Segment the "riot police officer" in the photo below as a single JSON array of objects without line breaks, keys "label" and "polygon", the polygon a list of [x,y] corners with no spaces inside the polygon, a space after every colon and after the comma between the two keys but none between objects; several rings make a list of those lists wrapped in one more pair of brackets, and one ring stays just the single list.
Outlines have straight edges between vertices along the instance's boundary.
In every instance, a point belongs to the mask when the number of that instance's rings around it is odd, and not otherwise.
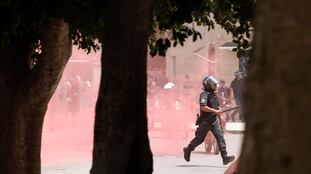
[{"label": "riot police officer", "polygon": [[225,140],[223,135],[224,133],[222,129],[218,118],[222,112],[219,108],[218,98],[214,92],[216,89],[218,81],[214,76],[207,76],[203,81],[203,91],[200,95],[200,115],[198,123],[198,128],[196,129],[195,136],[191,141],[187,147],[183,148],[184,155],[184,159],[188,162],[190,161],[190,156],[192,151],[199,145],[203,142],[208,132],[209,131],[213,131],[212,132],[216,139],[220,150],[224,165],[225,165],[233,161],[235,157],[227,155],[226,146]]}]

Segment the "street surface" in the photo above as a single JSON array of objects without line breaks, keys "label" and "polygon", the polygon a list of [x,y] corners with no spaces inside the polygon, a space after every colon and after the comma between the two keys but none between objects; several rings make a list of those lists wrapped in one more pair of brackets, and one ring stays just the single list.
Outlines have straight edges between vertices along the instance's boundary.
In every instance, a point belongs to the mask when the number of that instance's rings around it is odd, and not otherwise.
[{"label": "street surface", "polygon": [[[149,135],[151,136],[150,140],[151,146],[154,156],[154,174],[223,174],[226,169],[229,165],[223,166],[221,156],[219,155],[205,153],[204,143],[197,147],[191,155],[191,162],[186,162],[183,158],[182,148],[187,145],[194,135],[194,132],[190,132],[187,139],[178,138],[174,139],[169,139],[161,137],[157,137],[155,132],[150,132]],[[42,174],[88,174],[91,167],[91,146],[86,149],[81,148],[77,149],[72,148],[51,150],[42,154],[45,156],[53,156],[48,160],[43,160],[42,169]],[[233,154],[237,157],[239,155],[243,136],[242,134],[232,134],[226,133],[225,138],[227,146],[227,150],[229,155]]]}]

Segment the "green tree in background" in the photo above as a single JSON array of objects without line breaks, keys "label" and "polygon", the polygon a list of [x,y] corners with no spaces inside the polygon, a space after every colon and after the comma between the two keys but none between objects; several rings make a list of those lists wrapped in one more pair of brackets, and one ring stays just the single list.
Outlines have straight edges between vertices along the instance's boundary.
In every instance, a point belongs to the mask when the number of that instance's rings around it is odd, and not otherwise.
[{"label": "green tree in background", "polygon": [[[209,0],[200,0],[196,1],[186,0],[160,0],[154,2],[154,21],[155,29],[154,33],[150,39],[149,46],[151,51],[151,55],[157,55],[155,54],[165,55],[167,48],[171,47],[171,45],[175,46],[180,43],[182,46],[186,38],[191,37],[195,41],[203,36],[193,28],[186,24],[194,23],[199,26],[206,26],[209,30],[214,28],[215,24],[218,24],[225,30],[233,36],[233,41],[238,44],[238,55],[243,54],[245,50],[249,49],[250,43],[251,32],[254,27],[254,12],[255,0],[241,0],[237,1],[233,0],[215,0],[217,1]],[[169,31],[171,35],[167,35],[161,38],[156,37],[156,33],[160,32],[165,32]],[[172,45],[169,41],[172,40]]]}]

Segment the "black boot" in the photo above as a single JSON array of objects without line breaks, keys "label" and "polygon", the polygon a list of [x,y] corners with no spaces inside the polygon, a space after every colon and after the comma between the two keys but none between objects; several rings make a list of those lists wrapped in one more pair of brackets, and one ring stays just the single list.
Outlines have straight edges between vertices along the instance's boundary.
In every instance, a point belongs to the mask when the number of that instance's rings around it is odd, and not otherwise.
[{"label": "black boot", "polygon": [[235,159],[235,156],[231,155],[233,156],[229,156],[225,155],[221,158],[223,158],[223,165],[226,165],[231,162]]},{"label": "black boot", "polygon": [[184,147],[186,148],[183,148],[184,155],[184,159],[188,162],[190,161],[191,149],[190,151],[188,147]]}]

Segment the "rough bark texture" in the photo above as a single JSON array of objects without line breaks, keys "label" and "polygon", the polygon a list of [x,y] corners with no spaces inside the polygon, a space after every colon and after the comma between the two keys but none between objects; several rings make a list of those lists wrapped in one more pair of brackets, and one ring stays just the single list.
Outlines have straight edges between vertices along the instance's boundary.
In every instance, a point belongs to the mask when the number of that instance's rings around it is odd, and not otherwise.
[{"label": "rough bark texture", "polygon": [[311,67],[310,49],[311,41],[311,22],[309,16],[311,5],[311,1],[298,1],[290,0],[285,2],[281,0],[263,0],[258,2],[256,25],[255,48],[251,62],[249,79],[247,80],[246,109],[246,130],[240,163],[240,174],[291,174],[295,173],[303,174],[307,174],[311,173],[310,146],[311,148],[311,112],[310,107],[311,99],[310,95],[311,91],[311,79],[310,81]]},{"label": "rough bark texture", "polygon": [[152,173],[152,155],[149,144],[147,133],[146,102],[146,68],[147,40],[151,25],[152,17],[151,4],[151,0],[115,0],[113,1],[106,1],[105,7],[105,20],[104,39],[102,61],[102,72],[100,90],[96,108],[96,114],[94,134],[94,138],[93,159],[91,173],[94,174],[148,174]]},{"label": "rough bark texture", "polygon": [[61,20],[56,20],[46,31],[42,40],[42,49],[43,53],[37,66],[31,70],[28,63],[31,50],[27,41],[23,42],[10,50],[10,54],[8,60],[1,56],[0,69],[0,114],[1,118],[0,125],[0,174],[37,174],[41,173],[40,161],[41,141],[42,126],[48,103],[61,77],[65,65],[71,53],[71,41],[69,35],[69,27]]}]

